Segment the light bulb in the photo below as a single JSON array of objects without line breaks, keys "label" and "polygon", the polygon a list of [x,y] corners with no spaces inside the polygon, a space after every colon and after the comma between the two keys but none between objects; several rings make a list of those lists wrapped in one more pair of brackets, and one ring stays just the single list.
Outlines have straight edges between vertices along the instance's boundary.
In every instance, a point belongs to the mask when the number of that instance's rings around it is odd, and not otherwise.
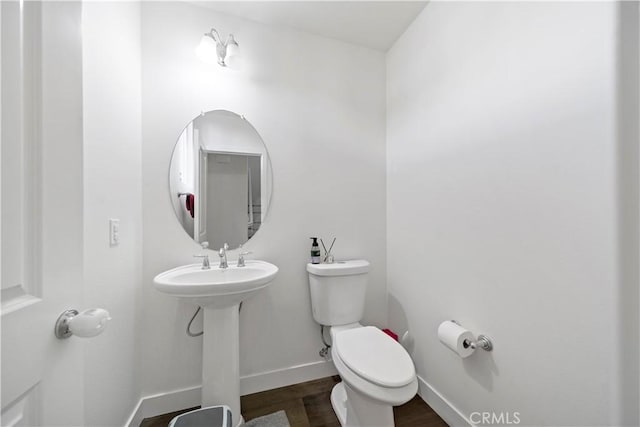
[{"label": "light bulb", "polygon": [[216,48],[216,43],[212,37],[207,34],[203,35],[197,48],[196,49],[196,53],[200,59],[204,62],[208,64],[212,64],[216,63],[217,59]]},{"label": "light bulb", "polygon": [[240,68],[241,59],[239,47],[238,43],[235,40],[232,34],[230,34],[227,41],[227,47],[225,59],[224,61],[227,67],[234,69]]}]

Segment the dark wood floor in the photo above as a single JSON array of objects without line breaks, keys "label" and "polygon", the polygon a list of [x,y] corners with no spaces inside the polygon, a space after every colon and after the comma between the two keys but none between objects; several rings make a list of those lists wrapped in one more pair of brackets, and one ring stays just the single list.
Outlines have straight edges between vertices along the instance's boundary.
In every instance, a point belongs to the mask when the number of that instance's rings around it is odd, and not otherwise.
[{"label": "dark wood floor", "polygon": [[[334,376],[249,395],[241,397],[241,411],[246,421],[284,409],[290,422],[291,427],[341,427],[333,411],[330,400],[330,393],[333,386],[340,381],[339,377]],[[417,395],[407,404],[394,408],[394,419],[397,427],[444,427],[448,425]],[[191,409],[145,419],[139,427],[166,427],[172,418],[181,413]]]}]

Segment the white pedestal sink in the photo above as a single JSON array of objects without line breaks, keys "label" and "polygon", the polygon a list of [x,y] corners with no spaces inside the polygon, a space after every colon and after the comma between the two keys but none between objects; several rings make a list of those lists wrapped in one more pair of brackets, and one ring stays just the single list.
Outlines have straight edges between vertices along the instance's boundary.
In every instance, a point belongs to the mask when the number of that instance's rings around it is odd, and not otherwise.
[{"label": "white pedestal sink", "polygon": [[224,404],[228,405],[232,411],[233,423],[237,426],[243,423],[240,410],[239,367],[239,304],[268,285],[274,278],[278,271],[276,266],[265,261],[247,260],[245,267],[230,266],[224,269],[213,267],[209,269],[202,269],[202,264],[192,264],[172,269],[158,275],[153,279],[156,290],[174,296],[188,299],[203,308],[204,318],[202,385],[202,407]]}]

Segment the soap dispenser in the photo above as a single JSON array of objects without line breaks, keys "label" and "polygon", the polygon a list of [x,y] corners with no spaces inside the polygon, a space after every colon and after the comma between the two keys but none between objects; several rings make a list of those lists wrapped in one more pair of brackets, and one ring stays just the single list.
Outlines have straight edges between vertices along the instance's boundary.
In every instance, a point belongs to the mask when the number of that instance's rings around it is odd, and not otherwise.
[{"label": "soap dispenser", "polygon": [[318,237],[311,237],[309,238],[313,240],[310,253],[311,255],[311,263],[314,264],[320,264],[321,252],[317,241]]}]

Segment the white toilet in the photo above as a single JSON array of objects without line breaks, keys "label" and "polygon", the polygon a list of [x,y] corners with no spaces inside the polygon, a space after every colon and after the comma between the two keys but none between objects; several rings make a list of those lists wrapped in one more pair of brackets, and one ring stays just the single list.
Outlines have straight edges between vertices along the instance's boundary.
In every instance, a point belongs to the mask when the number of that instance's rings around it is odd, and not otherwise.
[{"label": "white toilet", "polygon": [[394,427],[393,406],[404,404],[415,396],[418,386],[414,365],[409,355],[401,345],[376,327],[364,326],[359,323],[363,314],[370,263],[364,260],[353,260],[326,264],[307,264],[310,286],[313,318],[322,325],[329,326],[332,343],[331,355],[342,382],[336,385],[331,394],[332,406],[342,426],[351,427]]}]

